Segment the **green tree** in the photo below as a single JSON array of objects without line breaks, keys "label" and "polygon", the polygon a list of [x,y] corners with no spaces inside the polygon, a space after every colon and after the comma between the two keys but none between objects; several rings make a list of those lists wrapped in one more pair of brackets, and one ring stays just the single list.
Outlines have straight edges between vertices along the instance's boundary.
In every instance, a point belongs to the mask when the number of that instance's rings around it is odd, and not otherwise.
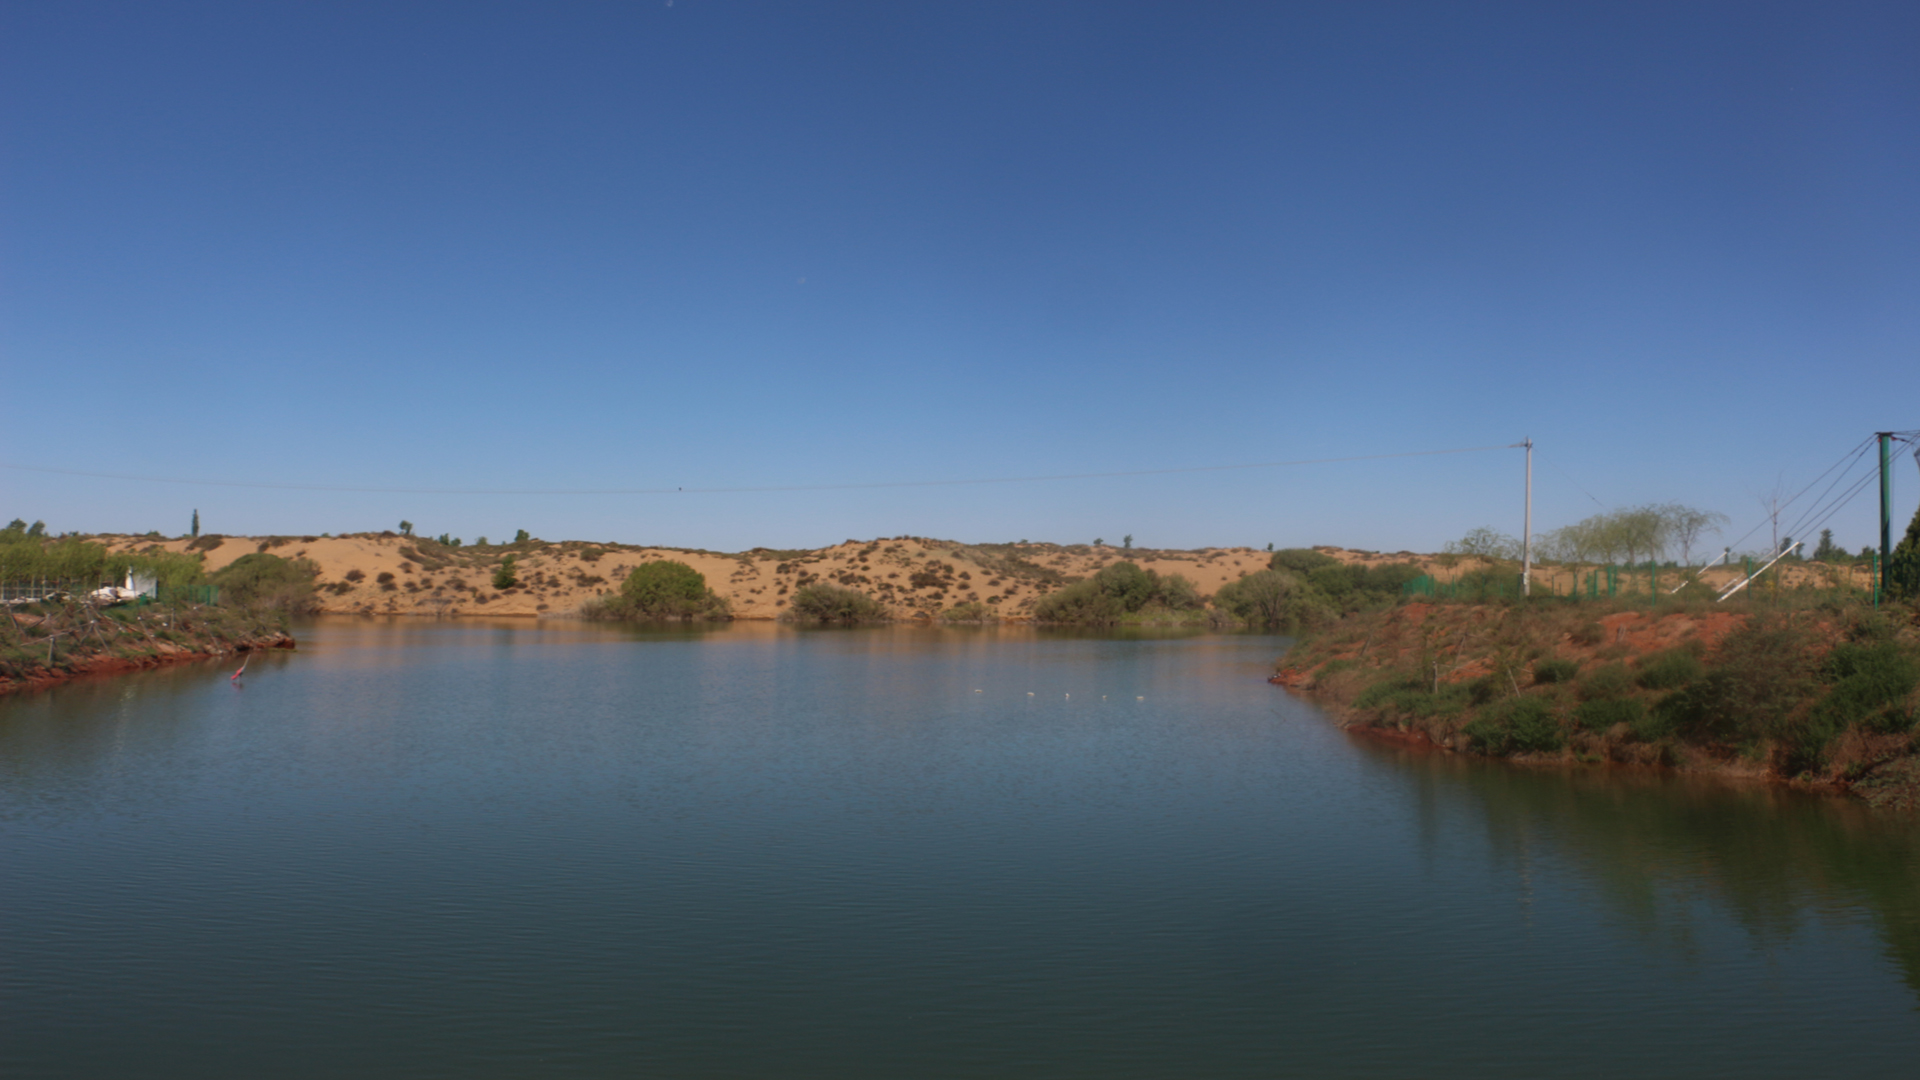
[{"label": "green tree", "polygon": [[305,559],[288,560],[268,553],[254,553],[243,556],[211,576],[211,582],[220,588],[222,605],[260,606],[296,612],[312,608],[315,593],[314,582],[319,567]]},{"label": "green tree", "polygon": [[414,523],[403,519],[399,524],[399,528],[402,535],[410,537],[413,535]]},{"label": "green tree", "polygon": [[707,586],[703,575],[686,564],[671,560],[663,560],[644,564],[632,570],[622,584],[621,593],[603,606],[603,614],[613,617],[638,618],[690,618],[698,616],[725,617],[727,610],[726,602],[714,594]]},{"label": "green tree", "polygon": [[1127,549],[1131,549],[1133,541],[1133,537],[1130,533],[1123,537],[1123,548]]},{"label": "green tree", "polygon": [[1888,558],[1888,574],[1891,592],[1894,597],[1905,598],[1920,596],[1920,510],[1917,510],[1902,539],[1893,549]]},{"label": "green tree", "polygon": [[510,554],[504,558],[492,577],[493,587],[497,590],[505,590],[513,588],[518,584],[516,575],[515,556]]},{"label": "green tree", "polygon": [[197,539],[200,534],[200,522],[197,508],[192,511],[191,528],[191,536]]},{"label": "green tree", "polygon": [[1498,560],[1512,560],[1520,557],[1521,545],[1519,541],[1490,527],[1483,526],[1471,530],[1460,540],[1447,543],[1443,550],[1448,554]]},{"label": "green tree", "polygon": [[1845,555],[1844,551],[1833,543],[1832,530],[1823,528],[1820,533],[1820,539],[1812,555],[1812,560],[1820,562],[1833,562],[1840,561]]},{"label": "green tree", "polygon": [[1215,607],[1256,626],[1281,627],[1317,622],[1332,613],[1323,600],[1297,576],[1285,570],[1270,569],[1255,572],[1223,586],[1213,597]]},{"label": "green tree", "polygon": [[531,538],[529,532],[524,529],[519,529],[516,533],[513,543],[520,544],[527,543]]},{"label": "green tree", "polygon": [[884,621],[889,617],[886,607],[859,590],[821,583],[814,583],[797,589],[789,605],[789,617],[801,622],[853,624]]}]

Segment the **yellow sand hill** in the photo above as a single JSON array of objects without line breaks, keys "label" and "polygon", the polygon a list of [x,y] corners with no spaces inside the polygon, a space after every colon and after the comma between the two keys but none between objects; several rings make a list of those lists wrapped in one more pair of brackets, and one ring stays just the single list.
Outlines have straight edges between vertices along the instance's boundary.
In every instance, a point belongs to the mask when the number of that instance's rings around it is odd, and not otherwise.
[{"label": "yellow sand hill", "polygon": [[[930,618],[959,604],[977,600],[1007,620],[1025,619],[1039,596],[1124,558],[1161,574],[1183,574],[1204,594],[1268,564],[1268,552],[1247,548],[1164,551],[1034,543],[979,545],[912,537],[847,542],[824,549],[801,551],[752,550],[735,554],[573,541],[451,547],[423,538],[381,533],[326,537],[203,537],[194,541],[121,537],[108,540],[116,549],[200,550],[211,573],[254,551],[310,560],[317,565],[321,611],[335,613],[551,617],[576,615],[583,603],[617,590],[631,569],[653,560],[681,561],[703,574],[711,588],[730,602],[735,618],[778,619],[793,589],[819,581],[855,588],[887,604],[897,618]],[[494,573],[508,554],[514,555],[518,585],[504,590],[493,588]]]}]

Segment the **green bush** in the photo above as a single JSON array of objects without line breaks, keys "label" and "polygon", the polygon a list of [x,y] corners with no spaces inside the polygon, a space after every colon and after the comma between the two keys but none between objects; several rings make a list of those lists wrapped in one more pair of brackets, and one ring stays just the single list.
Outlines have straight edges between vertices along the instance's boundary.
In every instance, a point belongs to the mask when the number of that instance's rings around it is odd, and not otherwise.
[{"label": "green bush", "polygon": [[1309,549],[1282,549],[1273,553],[1269,560],[1269,569],[1289,571],[1297,575],[1308,575],[1321,568],[1336,568],[1341,566],[1338,560],[1326,554]]},{"label": "green bush", "polygon": [[1033,618],[1038,622],[1061,623],[1094,626],[1117,624],[1126,611],[1124,605],[1118,600],[1103,593],[1095,581],[1086,579],[1047,594],[1038,601],[1033,610]]},{"label": "green bush", "polygon": [[1671,649],[1642,659],[1635,682],[1643,688],[1660,690],[1677,688],[1691,682],[1702,674],[1703,668],[1697,657],[1685,649]]},{"label": "green bush", "polygon": [[1101,569],[1089,579],[1066,586],[1043,597],[1034,607],[1034,618],[1041,622],[1087,625],[1114,625],[1125,616],[1139,613],[1153,604],[1173,612],[1198,610],[1205,602],[1191,581],[1179,575],[1170,575],[1164,578],[1131,562],[1121,561]]},{"label": "green bush", "polygon": [[1655,712],[1671,722],[1675,731],[1689,738],[1748,742],[1767,737],[1804,750],[1812,739],[1823,746],[1826,737],[1819,729],[1804,727],[1806,710],[1799,708],[1817,688],[1810,633],[1797,623],[1781,617],[1756,616],[1726,635],[1714,660],[1703,676],[1655,704]]},{"label": "green bush", "polygon": [[1647,709],[1641,701],[1634,699],[1607,698],[1582,702],[1573,709],[1573,719],[1578,726],[1584,729],[1603,732],[1618,724],[1625,723],[1637,727],[1644,722],[1647,716]]},{"label": "green bush", "polygon": [[832,585],[816,583],[802,587],[795,592],[789,604],[790,618],[801,622],[850,624],[885,621],[890,617],[886,607],[858,590]]},{"label": "green bush", "polygon": [[1395,675],[1370,684],[1353,699],[1352,706],[1357,709],[1370,709],[1377,708],[1395,695],[1405,690],[1420,690],[1420,683],[1401,676]]},{"label": "green bush", "polygon": [[1584,700],[1614,699],[1628,696],[1634,688],[1633,680],[1623,663],[1610,663],[1592,671],[1578,683],[1577,693]]},{"label": "green bush", "polygon": [[505,590],[517,586],[517,578],[515,568],[515,555],[506,555],[492,577],[493,587],[497,590]]},{"label": "green bush", "polygon": [[1532,669],[1533,681],[1538,684],[1546,684],[1572,682],[1578,673],[1580,665],[1575,659],[1545,658],[1535,662]]},{"label": "green bush", "polygon": [[1490,708],[1463,729],[1474,747],[1495,757],[1522,752],[1551,752],[1565,747],[1565,735],[1549,704],[1540,698],[1523,696],[1508,699]]},{"label": "green bush", "polygon": [[1291,573],[1277,570],[1255,571],[1223,586],[1212,599],[1216,608],[1251,625],[1278,628],[1289,628],[1317,625],[1334,617],[1335,613],[1321,594],[1307,586]]},{"label": "green bush", "polygon": [[291,560],[267,553],[253,553],[241,557],[211,576],[211,582],[219,588],[221,604],[229,606],[273,608],[293,613],[309,610],[314,606],[315,588],[318,567],[310,561],[302,559]]},{"label": "green bush", "polygon": [[937,618],[943,622],[967,623],[976,622],[998,622],[998,615],[987,605],[978,601],[968,601],[956,605],[940,613]]},{"label": "green bush", "polygon": [[1896,733],[1912,728],[1915,719],[1907,700],[1920,682],[1920,663],[1892,640],[1881,640],[1867,644],[1847,642],[1833,648],[1822,670],[1832,686],[1814,707],[1810,720],[1818,729],[1838,731],[1857,724],[1879,733]]},{"label": "green bush", "polygon": [[730,613],[726,601],[707,587],[704,576],[686,564],[671,560],[644,563],[629,573],[618,594],[586,605],[584,612],[589,619],[651,619],[728,618]]},{"label": "green bush", "polygon": [[1596,646],[1604,642],[1606,635],[1605,627],[1597,621],[1588,621],[1575,628],[1570,634],[1570,639],[1573,643],[1587,647]]},{"label": "green bush", "polygon": [[1121,561],[1101,569],[1091,579],[1100,592],[1115,599],[1128,612],[1136,612],[1154,597],[1158,585],[1157,576],[1129,561]]}]

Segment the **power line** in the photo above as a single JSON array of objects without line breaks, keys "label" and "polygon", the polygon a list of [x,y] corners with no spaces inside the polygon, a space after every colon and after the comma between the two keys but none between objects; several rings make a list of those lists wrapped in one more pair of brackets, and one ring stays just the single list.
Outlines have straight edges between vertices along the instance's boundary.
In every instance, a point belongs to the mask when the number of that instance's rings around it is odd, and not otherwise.
[{"label": "power line", "polygon": [[[1862,452],[1875,441],[1871,436],[1843,454],[1840,459],[1817,476],[1807,485],[1781,505],[1775,507],[1774,513],[1776,516],[1780,509],[1790,506],[1836,469],[1848,465],[1851,458]],[[1769,515],[1735,541],[1729,547],[1739,545],[1773,518]]]},{"label": "power line", "polygon": [[1171,475],[1374,461],[1470,453],[1512,448],[1521,443],[1490,446],[1242,464],[1033,476],[778,486],[561,489],[400,488],[345,485],[320,485],[161,477],[55,468],[0,462],[0,468],[47,474],[150,483],[271,490],[348,493],[431,495],[595,496],[784,493],[988,485]]}]

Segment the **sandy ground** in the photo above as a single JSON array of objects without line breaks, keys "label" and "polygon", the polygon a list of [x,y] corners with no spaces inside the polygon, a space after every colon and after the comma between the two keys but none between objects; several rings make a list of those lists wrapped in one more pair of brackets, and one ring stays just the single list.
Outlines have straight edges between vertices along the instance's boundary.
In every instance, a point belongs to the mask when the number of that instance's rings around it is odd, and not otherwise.
[{"label": "sandy ground", "polygon": [[[1044,593],[1124,559],[1164,575],[1182,574],[1204,594],[1268,564],[1269,552],[1250,548],[1216,548],[1182,551],[1044,544],[975,545],[913,537],[848,542],[819,550],[724,553],[573,541],[454,547],[390,532],[329,537],[203,537],[196,541],[118,537],[102,539],[121,550],[199,550],[209,573],[257,550],[316,563],[321,609],[328,613],[556,617],[576,615],[585,602],[614,591],[632,569],[648,561],[670,559],[688,564],[705,576],[709,586],[729,601],[736,618],[778,619],[795,587],[818,581],[856,588],[886,603],[898,618],[930,618],[961,603],[978,600],[1007,620],[1025,619]],[[1417,562],[1443,582],[1476,568],[1476,562],[1406,552],[1382,553],[1319,548],[1341,561],[1374,564]],[[1564,593],[1574,586],[1572,570],[1536,568],[1535,587]],[[507,554],[516,556],[517,587],[494,589],[494,572]],[[1787,588],[1826,572],[1823,567],[1790,566],[1782,583]],[[1738,572],[1717,569],[1708,579],[1731,580]],[[1645,592],[1643,572],[1626,589]],[[1676,573],[1660,582],[1663,590],[1680,581]],[[1855,587],[1865,587],[1866,571],[1859,570]]]},{"label": "sandy ground", "polygon": [[[360,534],[338,537],[230,537],[156,541],[134,537],[103,538],[119,549],[184,551],[197,543],[210,573],[258,550],[317,564],[322,612],[549,617],[576,615],[583,603],[614,591],[632,569],[648,561],[671,559],[693,566],[741,619],[778,619],[795,587],[818,581],[856,588],[888,604],[898,618],[926,617],[968,601],[978,601],[1009,619],[1025,618],[1040,595],[1124,558],[1159,573],[1184,575],[1204,593],[1267,565],[1268,552],[1247,548],[1164,551],[1042,544],[971,546],[956,542],[906,537],[843,544],[811,551],[756,550],[734,554],[572,541],[455,548],[396,534]],[[516,555],[517,588],[494,589],[494,572],[506,554]]]}]

